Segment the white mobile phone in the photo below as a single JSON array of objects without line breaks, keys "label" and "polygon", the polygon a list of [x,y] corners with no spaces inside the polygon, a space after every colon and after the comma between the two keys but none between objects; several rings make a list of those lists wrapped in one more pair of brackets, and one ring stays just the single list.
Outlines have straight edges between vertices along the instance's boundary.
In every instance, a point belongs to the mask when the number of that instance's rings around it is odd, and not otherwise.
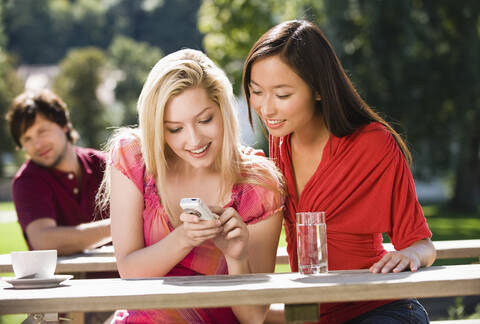
[{"label": "white mobile phone", "polygon": [[204,204],[200,198],[182,198],[180,202],[180,205],[183,210],[188,213],[194,214],[200,217],[201,220],[213,220],[217,219],[216,215],[212,213],[208,207]]}]

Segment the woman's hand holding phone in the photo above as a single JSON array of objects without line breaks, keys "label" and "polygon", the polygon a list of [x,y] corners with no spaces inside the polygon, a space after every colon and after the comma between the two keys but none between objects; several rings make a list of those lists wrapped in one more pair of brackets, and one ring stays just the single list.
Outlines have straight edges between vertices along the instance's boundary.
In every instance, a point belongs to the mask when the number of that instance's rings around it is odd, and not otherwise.
[{"label": "woman's hand holding phone", "polygon": [[221,223],[223,230],[214,240],[215,245],[222,251],[226,258],[231,258],[237,260],[241,260],[247,256],[247,251],[249,235],[248,228],[236,210],[230,207],[226,208],[218,207],[212,207],[211,209],[215,214],[220,215],[219,219]]},{"label": "woman's hand holding phone", "polygon": [[181,236],[186,239],[186,243],[188,246],[195,247],[200,245],[206,241],[206,240],[213,239],[222,233],[223,229],[220,222],[217,218],[203,203],[199,198],[183,198],[180,203],[180,205],[184,211],[180,216],[180,220],[184,223],[177,228],[185,233]]},{"label": "woman's hand holding phone", "polygon": [[248,235],[248,229],[236,210],[230,207],[229,208],[215,207],[209,208],[204,204],[200,198],[184,198],[180,200],[180,205],[184,211],[181,215],[180,218],[183,223],[183,228],[186,237],[190,245],[197,246],[209,239],[213,239],[215,244],[222,252],[227,257],[237,260],[243,259],[247,255]]}]

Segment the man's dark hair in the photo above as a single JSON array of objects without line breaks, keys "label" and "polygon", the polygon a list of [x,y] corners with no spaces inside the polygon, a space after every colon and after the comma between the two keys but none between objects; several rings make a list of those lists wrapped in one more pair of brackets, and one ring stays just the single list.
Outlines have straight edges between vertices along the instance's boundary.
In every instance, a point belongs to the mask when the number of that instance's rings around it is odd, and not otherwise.
[{"label": "man's dark hair", "polygon": [[37,115],[40,114],[45,118],[57,124],[62,128],[66,126],[67,130],[66,134],[67,138],[71,143],[75,143],[78,139],[78,134],[72,125],[69,119],[69,114],[66,103],[54,93],[46,88],[38,91],[27,91],[17,96],[13,101],[7,113],[6,117],[11,135],[17,147],[21,148],[20,138],[33,124]]}]

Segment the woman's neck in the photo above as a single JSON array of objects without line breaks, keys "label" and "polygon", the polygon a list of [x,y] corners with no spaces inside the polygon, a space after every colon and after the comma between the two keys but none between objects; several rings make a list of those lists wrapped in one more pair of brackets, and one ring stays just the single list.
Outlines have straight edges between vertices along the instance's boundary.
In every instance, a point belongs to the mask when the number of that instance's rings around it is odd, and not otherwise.
[{"label": "woman's neck", "polygon": [[310,148],[319,146],[324,146],[328,140],[330,133],[326,127],[323,116],[319,116],[311,120],[312,121],[307,124],[292,133],[291,138],[291,145],[300,148]]},{"label": "woman's neck", "polygon": [[195,178],[210,177],[214,175],[221,173],[212,166],[205,168],[196,168],[191,165],[180,159],[176,160],[171,160],[169,163],[170,167],[168,172],[170,172],[182,178]]}]

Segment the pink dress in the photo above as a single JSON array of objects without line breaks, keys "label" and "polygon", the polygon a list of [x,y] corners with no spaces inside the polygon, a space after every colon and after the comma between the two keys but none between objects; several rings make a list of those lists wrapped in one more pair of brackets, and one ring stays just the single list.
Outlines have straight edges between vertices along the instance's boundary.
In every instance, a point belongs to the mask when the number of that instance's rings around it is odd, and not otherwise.
[{"label": "pink dress", "polygon": [[[145,204],[143,214],[145,246],[150,246],[164,238],[174,229],[169,220],[160,201],[153,176],[147,173],[141,151],[140,143],[134,139],[121,139],[113,152],[109,163],[119,170],[133,182],[143,195]],[[116,312],[112,323],[239,323],[231,309],[232,308],[196,308],[194,309],[166,309],[144,310],[122,310]],[[235,184],[232,190],[231,201],[224,207],[233,207],[239,214],[246,224],[252,224],[267,218],[283,207],[280,203],[275,203],[275,193],[263,187],[249,184]],[[210,240],[200,246],[193,248],[189,254],[165,276],[215,275],[228,273],[226,262],[222,253]]]}]

